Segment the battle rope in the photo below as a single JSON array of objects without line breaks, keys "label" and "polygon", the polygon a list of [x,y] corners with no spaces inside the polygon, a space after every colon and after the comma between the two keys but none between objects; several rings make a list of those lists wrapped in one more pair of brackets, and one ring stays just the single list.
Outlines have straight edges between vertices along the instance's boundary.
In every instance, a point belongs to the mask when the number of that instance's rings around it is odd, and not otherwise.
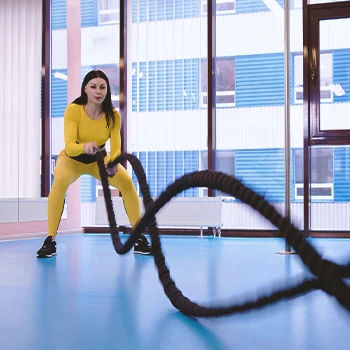
[{"label": "battle rope", "polygon": [[[330,295],[335,297],[342,306],[350,311],[350,289],[342,278],[350,275],[350,264],[343,266],[322,258],[312,245],[307,242],[290,221],[280,215],[271,204],[262,197],[248,188],[238,180],[233,177],[220,172],[208,171],[199,171],[184,175],[172,184],[154,201],[151,197],[144,170],[138,158],[130,154],[123,154],[108,164],[109,168],[125,160],[129,161],[136,175],[143,198],[145,213],[131,233],[125,244],[121,243],[118,232],[108,180],[108,175],[101,152],[97,151],[96,156],[101,178],[113,245],[116,252],[122,254],[128,253],[145,228],[149,229],[153,248],[154,260],[158,270],[158,276],[165,292],[174,307],[186,315],[198,317],[214,317],[246,311],[259,308],[282,299],[288,299],[315,289],[321,289]],[[160,242],[157,224],[155,218],[156,213],[177,194],[192,187],[205,187],[221,191],[237,198],[257,211],[281,231],[276,232],[276,236],[284,237],[316,278],[310,278],[300,282],[295,282],[291,285],[278,291],[271,291],[252,300],[237,302],[232,305],[208,307],[201,306],[193,302],[183,295],[170,276],[170,272],[166,265]]]}]

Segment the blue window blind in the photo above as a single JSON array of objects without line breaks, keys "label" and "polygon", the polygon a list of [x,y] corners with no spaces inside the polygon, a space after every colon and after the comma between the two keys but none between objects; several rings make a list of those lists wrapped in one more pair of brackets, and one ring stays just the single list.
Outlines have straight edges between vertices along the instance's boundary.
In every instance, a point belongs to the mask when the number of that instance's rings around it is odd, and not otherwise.
[{"label": "blue window blind", "polygon": [[244,56],[236,56],[236,107],[260,106],[284,105],[284,60],[283,53],[278,53],[274,54],[264,54]]},{"label": "blue window blind", "polygon": [[165,20],[165,10],[166,2],[163,0],[157,0],[157,20],[160,21]]},{"label": "blue window blind", "polygon": [[156,0],[148,0],[148,11],[149,15],[148,20],[149,22],[157,20],[156,19]]},{"label": "blue window blind", "polygon": [[132,110],[133,112],[137,112],[138,101],[137,90],[137,74],[138,76],[137,64],[138,63],[134,62],[132,64]]},{"label": "blue window blind", "polygon": [[157,61],[157,95],[156,93],[157,99],[157,111],[164,111],[165,109],[165,61]]},{"label": "blue window blind", "polygon": [[174,162],[174,152],[172,151],[166,151],[165,154],[165,183],[166,187],[170,185],[173,181],[175,176],[174,167],[175,167]]},{"label": "blue window blind", "polygon": [[140,62],[139,65],[139,72],[138,76],[139,82],[139,111],[143,112],[147,111],[147,81],[148,77],[147,72],[147,67],[146,62]]},{"label": "blue window blind", "polygon": [[[198,171],[199,169],[199,151],[192,151],[191,154],[192,163],[191,166],[191,172]],[[199,195],[199,188],[197,187],[192,189],[192,197],[198,197]]]},{"label": "blue window blind", "polygon": [[155,111],[156,109],[156,76],[155,63],[154,61],[148,63],[148,111]]},{"label": "blue window blind", "polygon": [[[265,4],[263,0],[236,0],[236,13],[248,13],[259,12],[270,11],[270,10]],[[276,2],[280,5],[283,10],[284,7],[284,0],[276,0]]]},{"label": "blue window blind", "polygon": [[166,187],[165,180],[165,153],[164,151],[160,151],[156,153],[157,162],[156,163],[156,178],[157,176],[156,195],[157,197],[164,191]]},{"label": "blue window blind", "polygon": [[92,66],[82,66],[81,69],[81,80],[82,82],[86,74],[90,71],[96,69]]},{"label": "blue window blind", "polygon": [[183,17],[183,0],[175,0],[175,19],[182,19]]},{"label": "blue window blind", "polygon": [[52,0],[51,5],[51,22],[52,30],[55,30],[62,29],[66,28],[66,15],[67,11],[66,0]]},{"label": "blue window blind", "polygon": [[132,21],[133,23],[137,23],[138,19],[138,18],[137,15],[138,17],[137,4],[138,0],[132,0]]},{"label": "blue window blind", "polygon": [[350,179],[349,181],[350,166],[349,162],[350,156],[350,150],[347,146],[343,148],[334,148],[334,202],[350,202]]},{"label": "blue window blind", "polygon": [[263,0],[236,0],[236,13],[249,13],[256,12],[269,11],[268,7],[264,4]]},{"label": "blue window blind", "polygon": [[139,22],[146,22],[147,20],[147,0],[139,0]]},{"label": "blue window blind", "polygon": [[338,50],[333,50],[333,84],[340,84],[344,91],[346,95],[338,96],[333,93],[333,102],[350,102],[350,49],[342,49]]},{"label": "blue window blind", "polygon": [[[175,78],[174,86],[175,102],[175,110],[182,110],[183,108],[183,104],[184,80],[184,73],[183,75],[184,69],[183,64],[183,60],[175,60],[174,78]],[[166,87],[169,88],[169,86]]]},{"label": "blue window blind", "polygon": [[[67,26],[67,17],[66,19],[67,9],[66,0],[52,0],[51,7],[51,15],[52,19],[51,20],[52,30],[65,29]],[[97,0],[81,0],[81,27],[87,27],[96,26],[98,23],[98,10],[97,6],[98,6]]]},{"label": "blue window blind", "polygon": [[166,16],[166,20],[172,20],[174,19],[174,15],[175,11],[174,12],[175,5],[173,0],[165,0],[166,10],[165,8]]},{"label": "blue window blind", "polygon": [[[192,152],[190,151],[184,151],[183,157],[184,157],[183,165],[184,169],[184,174],[191,173],[192,171]],[[184,196],[187,197],[191,197],[192,195],[192,188],[191,188],[184,191]]]},{"label": "blue window blind", "polygon": [[133,23],[137,22],[139,17],[139,22],[143,22],[150,21],[148,22],[157,21],[178,19],[198,17],[200,14],[200,0],[139,0],[139,8],[137,8],[137,0],[132,0],[132,19]]},{"label": "blue window blind", "polygon": [[277,2],[281,7],[282,8],[284,9],[284,0],[276,0]]},{"label": "blue window blind", "polygon": [[148,152],[147,157],[147,180],[149,185],[150,191],[150,193],[152,197],[156,196],[156,176],[157,178],[156,169],[156,156],[155,152]]},{"label": "blue window blind", "polygon": [[81,178],[81,202],[95,202],[96,200],[96,180],[94,177],[87,175],[82,175]]},{"label": "blue window blind", "polygon": [[[138,157],[140,161],[147,176],[147,180],[148,182],[147,165],[147,153],[145,152],[139,152]],[[136,176],[135,179],[135,185],[136,187],[136,184],[138,189],[139,187],[138,183],[136,183]],[[139,196],[142,197],[142,194],[139,190]]]},{"label": "blue window blind", "polygon": [[[184,156],[183,151],[175,151],[175,173],[175,180],[181,177],[184,173]],[[179,197],[182,197],[184,193],[180,193],[175,196]]]},{"label": "blue window blind", "polygon": [[198,97],[199,89],[199,60],[193,59],[184,59],[184,88],[183,92],[184,96],[184,109],[186,110],[199,109],[199,101]]},{"label": "blue window blind", "polygon": [[142,112],[151,111],[190,110],[199,108],[199,59],[186,59],[182,60],[153,61],[147,62],[133,63],[132,91],[133,111],[138,111]]},{"label": "blue window blind", "polygon": [[191,73],[192,71],[192,64],[191,59],[185,59],[184,62],[184,88],[183,86],[184,108],[186,110],[191,110],[192,108],[192,81],[193,77]]},{"label": "blue window blind", "polygon": [[184,12],[184,18],[191,18],[192,16],[192,2],[190,1],[184,1],[183,3],[184,9],[183,14]]},{"label": "blue window blind", "polygon": [[199,109],[199,92],[200,88],[199,83],[200,85],[199,72],[200,69],[199,64],[199,59],[192,59],[191,81],[192,88],[191,95],[191,109]]},{"label": "blue window blind", "polygon": [[[199,151],[160,151],[156,152],[134,152],[133,154],[138,157],[143,166],[146,173],[147,179],[150,189],[151,196],[159,196],[164,190],[178,178],[182,177],[184,174],[199,170]],[[176,195],[180,197],[187,196],[187,197],[191,196],[196,197],[199,193],[199,188],[193,188]],[[132,178],[140,197],[141,195],[135,174],[133,171]]]},{"label": "blue window blind", "polygon": [[62,80],[64,79],[59,78],[60,74],[63,76],[67,76],[67,69],[59,69],[57,70],[53,70],[51,77],[52,81],[51,86],[51,113],[52,117],[63,117],[65,109],[67,105],[67,80]]},{"label": "blue window blind", "polygon": [[81,27],[88,27],[97,26],[98,24],[98,0],[81,0]]},{"label": "blue window blind", "polygon": [[174,81],[174,71],[173,65],[174,67],[173,61],[167,60],[166,63],[166,109],[167,111],[175,109],[174,108],[174,91],[173,87]]},{"label": "blue window blind", "polygon": [[254,150],[237,150],[235,160],[235,169],[236,177],[242,181],[246,185],[261,195],[265,197],[266,200],[273,202],[283,202],[284,200],[285,185],[284,166],[284,149],[256,149]]}]

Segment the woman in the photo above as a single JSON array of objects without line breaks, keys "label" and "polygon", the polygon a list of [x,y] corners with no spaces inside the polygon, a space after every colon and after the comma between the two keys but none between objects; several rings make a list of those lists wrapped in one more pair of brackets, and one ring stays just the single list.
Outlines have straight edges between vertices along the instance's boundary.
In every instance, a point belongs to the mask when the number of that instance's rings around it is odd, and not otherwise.
[{"label": "woman", "polygon": [[[66,108],[64,116],[64,130],[65,148],[59,153],[54,173],[54,181],[48,199],[48,236],[37,253],[37,257],[49,258],[56,254],[56,236],[62,213],[66,192],[69,186],[83,174],[88,174],[100,180],[99,172],[94,151],[98,148],[104,152],[106,165],[110,159],[115,159],[121,152],[121,138],[120,134],[121,124],[120,114],[113,108],[109,81],[106,75],[100,70],[93,70],[86,74],[81,89],[81,95]],[[131,226],[135,227],[140,218],[140,205],[138,196],[130,176],[123,165],[119,164],[108,170],[110,176],[109,181],[110,185],[119,189],[122,194],[124,204]],[[134,253],[148,255],[152,253],[152,248],[145,236],[141,235],[134,247]],[[110,138],[110,155],[105,150],[105,144]]]}]

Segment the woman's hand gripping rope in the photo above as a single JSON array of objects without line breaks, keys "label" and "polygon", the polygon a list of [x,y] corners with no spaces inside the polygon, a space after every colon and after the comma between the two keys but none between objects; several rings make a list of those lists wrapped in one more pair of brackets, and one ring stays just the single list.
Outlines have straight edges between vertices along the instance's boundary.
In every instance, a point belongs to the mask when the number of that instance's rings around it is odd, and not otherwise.
[{"label": "woman's hand gripping rope", "polygon": [[[117,173],[118,169],[118,164],[110,166],[107,165],[109,164],[105,164],[106,170],[109,177],[112,177]],[[103,148],[96,146],[93,149],[93,154],[96,155],[96,153],[100,151],[104,151],[105,150],[104,146]]]}]

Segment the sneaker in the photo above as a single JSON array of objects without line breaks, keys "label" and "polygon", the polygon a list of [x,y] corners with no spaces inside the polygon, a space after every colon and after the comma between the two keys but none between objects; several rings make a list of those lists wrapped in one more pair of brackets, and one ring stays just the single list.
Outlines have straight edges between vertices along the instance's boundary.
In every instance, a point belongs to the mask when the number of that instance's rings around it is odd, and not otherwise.
[{"label": "sneaker", "polygon": [[152,255],[152,247],[145,236],[143,235],[141,235],[136,242],[134,246],[134,254],[151,255]]},{"label": "sneaker", "polygon": [[55,242],[52,238],[52,236],[48,236],[45,240],[42,246],[37,252],[37,257],[40,258],[49,258],[56,254],[56,240]]}]

